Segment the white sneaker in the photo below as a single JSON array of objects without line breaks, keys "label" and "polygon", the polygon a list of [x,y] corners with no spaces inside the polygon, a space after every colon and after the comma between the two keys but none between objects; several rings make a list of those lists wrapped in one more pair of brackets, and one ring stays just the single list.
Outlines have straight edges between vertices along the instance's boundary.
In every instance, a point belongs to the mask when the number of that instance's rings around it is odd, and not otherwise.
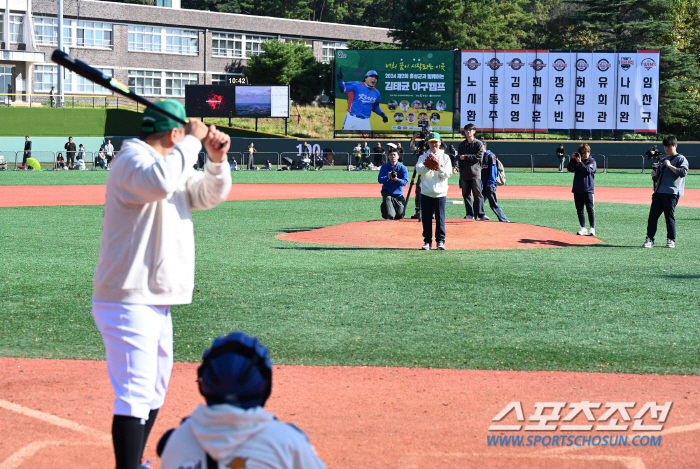
[{"label": "white sneaker", "polygon": [[424,250],[430,250],[431,248],[431,244],[429,243],[425,243],[422,247],[421,249]]},{"label": "white sneaker", "polygon": [[575,234],[584,236],[588,235],[588,232],[586,228],[585,227],[581,227],[581,229]]},{"label": "white sneaker", "polygon": [[667,239],[667,242],[666,247],[669,248],[675,248],[675,241],[670,239]]},{"label": "white sneaker", "polygon": [[437,244],[437,250],[443,250],[447,249],[445,247],[444,241],[439,241]]},{"label": "white sneaker", "polygon": [[645,248],[653,248],[654,246],[654,242],[648,237],[646,237],[645,242],[644,242],[642,247]]},{"label": "white sneaker", "polygon": [[595,236],[596,235],[595,230],[595,228],[593,227],[591,227],[588,234],[591,236]]}]

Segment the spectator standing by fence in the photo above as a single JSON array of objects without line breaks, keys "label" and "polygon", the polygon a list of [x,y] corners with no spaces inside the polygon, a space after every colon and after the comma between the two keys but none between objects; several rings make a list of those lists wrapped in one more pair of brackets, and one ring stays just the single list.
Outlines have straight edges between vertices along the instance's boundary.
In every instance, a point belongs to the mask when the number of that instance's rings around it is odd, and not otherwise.
[{"label": "spectator standing by fence", "polygon": [[55,108],[56,106],[56,99],[55,95],[56,93],[55,86],[52,86],[49,94],[50,100],[50,106],[51,108]]},{"label": "spectator standing by fence", "polygon": [[248,158],[247,169],[249,170],[253,170],[255,169],[254,162],[254,154],[258,151],[254,148],[254,144],[252,141],[248,146],[246,150],[246,153]]},{"label": "spectator standing by fence", "polygon": [[29,139],[29,138],[28,134],[25,138],[24,150],[23,155],[22,165],[26,170],[26,164],[27,158],[31,158],[32,143]]},{"label": "spectator standing by fence", "polygon": [[377,142],[377,143],[373,150],[374,155],[373,156],[373,163],[375,167],[380,167],[383,163],[385,153],[385,149],[381,146],[381,142]]},{"label": "spectator standing by fence", "polygon": [[76,146],[71,136],[68,141],[64,146],[65,151],[66,149],[66,164],[70,170],[75,164]]},{"label": "spectator standing by fence", "polygon": [[104,152],[106,159],[107,165],[107,169],[109,170],[111,166],[111,162],[114,156],[114,147],[111,142],[111,139],[107,139],[107,143],[104,146]]},{"label": "spectator standing by fence", "polygon": [[564,172],[563,171],[564,166],[565,152],[564,145],[560,144],[556,150],[556,155],[558,159],[558,168],[560,173]]}]

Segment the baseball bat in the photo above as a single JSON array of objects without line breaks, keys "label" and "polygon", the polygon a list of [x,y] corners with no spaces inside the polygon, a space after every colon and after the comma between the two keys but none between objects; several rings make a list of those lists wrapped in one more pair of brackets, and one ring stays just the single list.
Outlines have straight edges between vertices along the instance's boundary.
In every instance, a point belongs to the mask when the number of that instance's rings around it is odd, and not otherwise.
[{"label": "baseball bat", "polygon": [[154,105],[152,102],[130,90],[127,86],[80,60],[56,48],[52,54],[51,60],[60,65],[91,81],[100,85],[105,88],[135,101],[179,123],[186,126],[186,121],[175,115]]}]

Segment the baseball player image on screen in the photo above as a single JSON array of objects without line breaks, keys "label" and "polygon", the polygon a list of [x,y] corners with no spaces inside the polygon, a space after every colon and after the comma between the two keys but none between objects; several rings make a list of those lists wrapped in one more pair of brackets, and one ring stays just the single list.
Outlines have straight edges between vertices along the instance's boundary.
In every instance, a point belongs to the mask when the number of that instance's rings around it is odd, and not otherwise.
[{"label": "baseball player image on screen", "polygon": [[375,88],[378,81],[378,73],[373,70],[367,72],[363,82],[342,82],[343,77],[342,68],[340,68],[337,74],[338,84],[341,92],[348,94],[348,112],[346,115],[343,126],[343,130],[362,130],[371,131],[370,117],[372,112],[374,112],[381,117],[384,123],[388,123],[388,118],[381,108],[379,104],[381,97],[379,91]]},{"label": "baseball player image on screen", "polygon": [[[106,182],[106,193],[99,258],[93,281],[92,313],[105,345],[108,374],[115,394],[112,427],[112,436],[117,469],[144,469],[150,467],[142,458],[147,439],[165,397],[173,365],[173,330],[170,305],[191,304],[194,281],[194,263],[195,257],[192,209],[211,209],[227,198],[231,185],[231,173],[225,156],[231,141],[227,135],[194,119],[185,126],[149,108],[143,113],[140,138],[126,140],[112,162],[112,168]],[[185,120],[185,109],[176,100],[156,101],[156,106]],[[203,173],[193,169],[203,144],[209,156]]]},{"label": "baseball player image on screen", "polygon": [[202,362],[197,371],[199,390],[207,403],[199,405],[179,427],[164,434],[157,446],[161,469],[213,469],[224,468],[247,469],[325,469],[324,463],[318,458],[305,434],[296,426],[280,422],[274,415],[263,408],[271,392],[272,382],[272,364],[268,356],[268,349],[255,338],[239,331],[215,338],[211,347],[204,352]]}]

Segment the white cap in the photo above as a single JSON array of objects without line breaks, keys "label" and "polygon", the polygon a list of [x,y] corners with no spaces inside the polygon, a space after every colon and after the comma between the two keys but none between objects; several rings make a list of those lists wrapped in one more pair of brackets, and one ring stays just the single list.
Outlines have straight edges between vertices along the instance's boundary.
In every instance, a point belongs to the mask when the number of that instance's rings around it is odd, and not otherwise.
[{"label": "white cap", "polygon": [[397,145],[393,143],[389,143],[387,146],[391,149],[397,149]]}]

